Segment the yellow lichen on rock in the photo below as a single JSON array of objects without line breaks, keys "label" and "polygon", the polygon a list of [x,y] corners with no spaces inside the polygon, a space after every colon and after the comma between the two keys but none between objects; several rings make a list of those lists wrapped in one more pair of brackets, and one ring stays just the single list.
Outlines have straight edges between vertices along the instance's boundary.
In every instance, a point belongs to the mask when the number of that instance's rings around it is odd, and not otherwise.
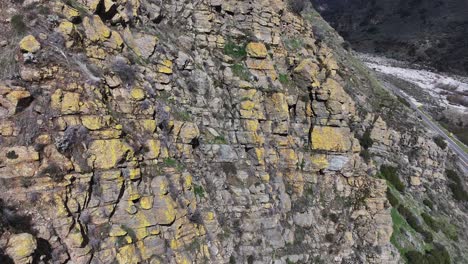
[{"label": "yellow lichen on rock", "polygon": [[262,43],[256,42],[252,42],[247,45],[246,50],[248,55],[253,58],[266,58],[268,54],[265,45]]},{"label": "yellow lichen on rock", "polygon": [[243,100],[240,104],[240,108],[243,110],[249,111],[250,110],[254,109],[255,105],[256,104],[252,101],[248,100],[244,101]]},{"label": "yellow lichen on rock", "polygon": [[314,127],[314,128],[311,134],[311,148],[315,150],[321,150],[339,152],[345,152],[350,150],[351,146],[351,138],[350,134],[349,129],[345,128],[324,126],[326,127]]},{"label": "yellow lichen on rock", "polygon": [[315,155],[311,155],[310,160],[314,168],[318,169],[319,170],[327,168],[329,164],[327,158],[327,156],[323,154],[313,154]]},{"label": "yellow lichen on rock", "polygon": [[310,59],[303,59],[299,64],[294,70],[294,73],[299,74],[303,77],[310,81],[315,81],[317,76],[320,72],[320,68],[318,64],[314,60]]},{"label": "yellow lichen on rock", "polygon": [[80,104],[79,106],[80,99],[80,95],[81,94],[68,92],[63,95],[61,108],[61,112],[65,114],[69,114],[77,112],[80,110]]},{"label": "yellow lichen on rock", "polygon": [[334,80],[330,78],[328,78],[322,86],[322,89],[330,94],[330,99],[332,99],[341,102],[345,102],[349,99],[345,92],[344,89],[341,84]]},{"label": "yellow lichen on rock", "polygon": [[37,247],[37,243],[35,238],[31,234],[25,233],[20,234],[16,234],[11,236],[8,242],[8,247],[6,251],[9,256],[13,259],[14,263],[32,263],[32,256]]},{"label": "yellow lichen on rock", "polygon": [[143,196],[145,197],[141,197],[140,201],[140,205],[142,209],[146,210],[150,210],[152,208],[153,204],[153,196]]},{"label": "yellow lichen on rock", "polygon": [[61,33],[65,36],[69,36],[72,35],[72,34],[75,29],[75,25],[72,23],[68,21],[64,21],[60,23],[57,29],[57,31]]},{"label": "yellow lichen on rock", "polygon": [[83,25],[85,29],[85,33],[89,40],[93,42],[101,41],[105,41],[107,39],[111,36],[111,31],[103,22],[99,16],[95,15],[91,18],[85,17],[83,21]]},{"label": "yellow lichen on rock", "polygon": [[138,101],[140,101],[144,99],[145,97],[145,93],[143,89],[136,87],[131,90],[130,94],[133,100]]},{"label": "yellow lichen on rock", "polygon": [[103,126],[103,122],[102,117],[98,116],[82,116],[81,119],[83,126],[90,130],[98,130],[102,128]]},{"label": "yellow lichen on rock", "polygon": [[92,166],[99,169],[109,169],[113,168],[122,161],[128,160],[130,156],[133,156],[133,151],[129,145],[125,143],[118,139],[112,139],[108,140],[98,140],[94,141],[90,144],[89,151],[92,155],[88,160],[88,165]]},{"label": "yellow lichen on rock", "polygon": [[180,130],[179,137],[183,143],[188,144],[192,142],[192,140],[198,137],[200,133],[198,127],[195,123],[189,122],[185,122],[187,123],[184,123]]},{"label": "yellow lichen on rock", "polygon": [[67,20],[71,22],[75,21],[75,20],[79,19],[80,15],[79,11],[76,9],[65,4],[63,6],[62,13]]},{"label": "yellow lichen on rock", "polygon": [[155,159],[159,157],[161,148],[160,141],[155,139],[149,139],[148,141],[147,139],[145,146],[147,150],[144,155],[146,159]]},{"label": "yellow lichen on rock", "polygon": [[139,123],[142,129],[146,132],[152,133],[156,131],[157,125],[157,124],[156,120],[152,119],[142,119],[144,120],[139,120]]},{"label": "yellow lichen on rock", "polygon": [[110,230],[109,232],[109,236],[112,237],[119,237],[127,235],[127,231],[125,231],[122,227],[117,225],[113,225]]},{"label": "yellow lichen on rock", "polygon": [[171,74],[173,73],[172,68],[173,64],[172,61],[168,60],[164,60],[159,66],[158,64],[158,72],[166,74]]},{"label": "yellow lichen on rock", "polygon": [[138,255],[135,248],[135,245],[131,244],[132,245],[127,245],[120,248],[118,251],[116,259],[119,264],[135,264],[139,263],[140,259],[139,260]]},{"label": "yellow lichen on rock", "polygon": [[259,123],[258,120],[244,120],[244,126],[247,131],[255,132],[257,131],[259,127]]},{"label": "yellow lichen on rock", "polygon": [[288,106],[285,95],[282,93],[273,93],[268,99],[267,97],[266,108],[268,113],[273,120],[287,120],[289,116],[289,111]]},{"label": "yellow lichen on rock", "polygon": [[30,35],[28,35],[21,40],[19,44],[21,50],[24,52],[34,53],[40,50],[41,49],[41,45],[34,36]]}]

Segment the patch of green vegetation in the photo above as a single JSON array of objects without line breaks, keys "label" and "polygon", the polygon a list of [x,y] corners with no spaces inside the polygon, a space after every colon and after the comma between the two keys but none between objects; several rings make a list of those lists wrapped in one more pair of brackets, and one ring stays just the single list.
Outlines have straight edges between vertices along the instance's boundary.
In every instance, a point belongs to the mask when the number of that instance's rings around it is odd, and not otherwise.
[{"label": "patch of green vegetation", "polygon": [[224,136],[217,136],[213,139],[212,144],[226,144],[228,143]]},{"label": "patch of green vegetation", "polygon": [[169,103],[173,103],[175,102],[175,98],[170,93],[166,91],[163,91],[159,94],[158,98],[164,101]]},{"label": "patch of green vegetation", "polygon": [[405,184],[401,181],[397,173],[398,168],[396,167],[391,166],[387,165],[382,165],[380,169],[380,175],[396,188],[399,192],[404,192],[405,188]]},{"label": "patch of green vegetation", "polygon": [[247,54],[246,49],[246,45],[244,44],[237,44],[232,41],[229,41],[225,44],[224,49],[224,54],[229,56],[235,59],[239,59],[238,60],[245,58]]},{"label": "patch of green vegetation", "polygon": [[404,98],[400,96],[396,95],[397,98],[399,102],[406,106],[406,107],[411,108],[411,104]]},{"label": "patch of green vegetation", "polygon": [[397,197],[393,194],[391,189],[389,188],[387,188],[386,196],[393,208],[398,208],[398,207],[400,203]]},{"label": "patch of green vegetation", "polygon": [[49,7],[44,5],[41,5],[37,7],[37,9],[38,13],[43,15],[47,15],[51,14],[51,11]]},{"label": "patch of green vegetation", "polygon": [[367,129],[364,133],[362,137],[359,140],[360,144],[364,149],[368,149],[368,148],[372,147],[373,143],[373,141],[371,137],[371,129]]},{"label": "patch of green vegetation", "polygon": [[176,120],[187,122],[187,121],[191,121],[191,114],[189,112],[182,110],[178,110],[180,111],[175,111],[174,110],[173,115]]},{"label": "patch of green vegetation", "polygon": [[14,30],[17,35],[22,35],[26,33],[27,27],[24,21],[23,15],[17,14],[12,17],[10,22],[11,24],[12,29]]},{"label": "patch of green vegetation", "polygon": [[417,216],[410,211],[409,209],[402,205],[400,205],[397,210],[404,217],[406,221],[415,231],[419,233],[424,237],[424,241],[427,243],[432,243],[433,241],[433,237],[432,233],[424,228],[420,222]]},{"label": "patch of green vegetation", "polygon": [[305,161],[303,158],[302,160],[297,162],[296,165],[296,169],[299,170],[303,171],[305,167]]},{"label": "patch of green vegetation", "polygon": [[369,127],[359,139],[360,144],[362,148],[360,155],[366,162],[369,162],[371,159],[371,155],[368,149],[373,146],[373,141],[371,137],[370,138],[371,131]]},{"label": "patch of green vegetation", "polygon": [[405,230],[410,230],[411,228],[406,221],[399,213],[396,208],[392,208],[391,211],[391,215],[393,226],[393,232],[390,240],[393,245],[397,248],[400,253],[401,256],[404,256],[405,254],[409,249],[405,244],[407,244],[405,242],[406,238],[404,234]]},{"label": "patch of green vegetation", "polygon": [[178,163],[175,159],[171,158],[165,158],[163,161],[164,166],[169,167],[176,167]]},{"label": "patch of green vegetation", "polygon": [[440,229],[444,234],[446,237],[454,241],[458,241],[458,227],[445,219],[439,219],[438,222]]},{"label": "patch of green vegetation", "polygon": [[442,119],[443,120],[436,121],[430,116],[423,111],[420,112],[423,114],[434,123],[439,126],[440,129],[444,131],[446,135],[447,135],[466,153],[468,153],[468,147],[464,144],[468,144],[468,129],[458,128],[456,126],[449,124],[451,123],[446,120]]},{"label": "patch of green vegetation", "polygon": [[285,38],[283,41],[284,44],[287,49],[291,51],[297,51],[303,47],[304,45],[303,40],[299,38]]},{"label": "patch of green vegetation", "polygon": [[194,193],[196,196],[200,198],[204,198],[205,196],[205,192],[202,186],[198,185],[194,185],[193,188]]},{"label": "patch of green vegetation", "polygon": [[447,148],[447,144],[445,140],[442,136],[435,136],[433,139],[436,144],[442,149],[446,149]]},{"label": "patch of green vegetation", "polygon": [[286,86],[291,84],[291,80],[289,76],[286,74],[279,74],[278,81],[279,79],[280,83]]},{"label": "patch of green vegetation", "polygon": [[458,201],[465,202],[463,201],[468,201],[468,193],[464,190],[463,185],[460,178],[456,172],[452,170],[446,170],[446,174],[448,179],[451,181],[448,185],[451,190],[453,194],[453,197]]},{"label": "patch of green vegetation", "polygon": [[369,150],[365,149],[362,149],[359,154],[367,163],[369,163],[372,157],[371,152],[370,154]]},{"label": "patch of green vegetation", "polygon": [[235,63],[237,64],[233,64],[231,67],[233,74],[243,80],[247,81],[249,80],[251,76],[250,72],[244,65],[240,63]]},{"label": "patch of green vegetation", "polygon": [[421,215],[421,216],[425,222],[433,231],[438,232],[440,229],[439,223],[433,218],[428,214],[424,212]]},{"label": "patch of green vegetation", "polygon": [[185,169],[184,165],[179,162],[176,160],[172,158],[165,158],[163,161],[163,167],[165,167],[176,168],[178,172],[179,171],[183,171]]},{"label": "patch of green vegetation", "polygon": [[424,199],[423,202],[423,204],[430,208],[432,211],[434,207],[433,204],[433,202],[432,201],[428,199]]},{"label": "patch of green vegetation", "polygon": [[451,263],[451,259],[449,254],[447,250],[441,245],[436,244],[434,248],[423,253],[416,251],[410,251],[406,252],[405,257],[406,257],[408,261],[407,263],[416,264],[449,264]]}]

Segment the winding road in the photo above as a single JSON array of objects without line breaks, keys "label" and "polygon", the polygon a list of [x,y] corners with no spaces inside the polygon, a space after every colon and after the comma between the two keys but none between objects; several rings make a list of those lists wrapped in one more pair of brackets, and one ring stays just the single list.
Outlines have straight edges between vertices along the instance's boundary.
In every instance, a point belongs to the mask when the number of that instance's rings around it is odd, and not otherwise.
[{"label": "winding road", "polygon": [[410,104],[411,108],[415,110],[418,114],[423,122],[430,128],[436,132],[446,140],[449,148],[458,156],[459,160],[459,165],[465,174],[468,173],[468,155],[451,137],[434,122],[429,118],[427,114],[422,111],[411,99],[396,86],[388,82],[382,81],[382,82],[387,89],[397,95],[405,99]]}]

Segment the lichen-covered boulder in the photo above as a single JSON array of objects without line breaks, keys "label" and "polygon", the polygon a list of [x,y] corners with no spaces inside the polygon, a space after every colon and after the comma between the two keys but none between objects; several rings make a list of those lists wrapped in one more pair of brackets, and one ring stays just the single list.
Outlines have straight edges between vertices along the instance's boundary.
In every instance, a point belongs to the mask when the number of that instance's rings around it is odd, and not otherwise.
[{"label": "lichen-covered boulder", "polygon": [[252,42],[248,44],[246,48],[247,53],[250,57],[263,59],[261,58],[266,58],[268,54],[265,45],[262,43],[254,42]]},{"label": "lichen-covered boulder", "polygon": [[91,156],[88,160],[88,165],[98,169],[108,169],[115,168],[118,164],[127,160],[133,155],[133,150],[129,145],[118,139],[111,139],[109,140],[97,140],[92,142],[89,148],[89,152]]},{"label": "lichen-covered boulder", "polygon": [[19,44],[20,48],[23,52],[34,53],[40,50],[41,49],[41,45],[33,35],[28,35],[21,40]]},{"label": "lichen-covered boulder", "polygon": [[352,138],[350,133],[349,128],[337,127],[324,126],[324,127],[318,126],[314,127],[311,133],[311,148],[314,150],[319,150],[339,152],[346,152],[350,150],[352,146]]},{"label": "lichen-covered boulder", "polygon": [[8,246],[6,252],[12,259],[14,263],[21,264],[29,264],[33,262],[33,258],[32,256],[35,251],[37,247],[37,242],[35,238],[31,234],[25,233],[17,234],[12,235],[8,241]]}]

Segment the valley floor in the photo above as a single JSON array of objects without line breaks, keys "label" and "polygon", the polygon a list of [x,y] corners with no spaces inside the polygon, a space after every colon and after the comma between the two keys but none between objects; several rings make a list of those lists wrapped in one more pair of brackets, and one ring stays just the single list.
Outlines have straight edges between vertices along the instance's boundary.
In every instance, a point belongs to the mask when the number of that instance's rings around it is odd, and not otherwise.
[{"label": "valley floor", "polygon": [[[450,75],[446,73],[437,73],[417,65],[413,65],[392,59],[362,53],[358,56],[368,67],[376,71],[376,73],[388,90],[405,101],[408,107],[413,108],[418,114],[421,120],[432,130],[439,136],[443,138],[448,142],[448,146],[456,153],[459,158],[462,170],[468,172],[468,159],[466,142],[462,142],[450,131],[443,127],[444,123],[435,121],[434,109],[448,111],[450,113],[456,113],[455,116],[467,117],[468,109],[466,102],[468,101],[468,77]],[[466,132],[466,127],[462,126],[465,134]],[[454,103],[453,98],[458,98]]]}]

